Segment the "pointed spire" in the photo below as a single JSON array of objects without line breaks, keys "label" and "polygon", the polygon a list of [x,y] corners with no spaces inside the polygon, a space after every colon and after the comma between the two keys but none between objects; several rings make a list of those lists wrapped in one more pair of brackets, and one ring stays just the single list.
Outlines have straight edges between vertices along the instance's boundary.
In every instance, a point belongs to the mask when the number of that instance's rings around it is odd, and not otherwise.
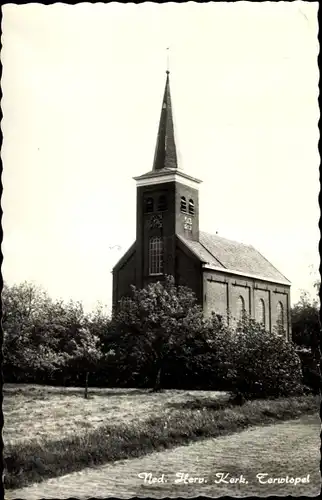
[{"label": "pointed spire", "polygon": [[167,64],[167,69],[166,74],[167,74],[164,94],[163,99],[156,146],[153,167],[153,172],[165,168],[178,168],[176,146],[175,142],[172,109],[169,78],[169,68]]}]

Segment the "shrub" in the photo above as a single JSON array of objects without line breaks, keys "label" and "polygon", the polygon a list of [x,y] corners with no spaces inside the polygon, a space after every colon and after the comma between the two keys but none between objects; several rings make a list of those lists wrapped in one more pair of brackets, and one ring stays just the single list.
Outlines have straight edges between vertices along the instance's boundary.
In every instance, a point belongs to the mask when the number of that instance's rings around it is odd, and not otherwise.
[{"label": "shrub", "polygon": [[320,341],[321,327],[319,313],[319,303],[317,299],[313,298],[306,292],[302,292],[299,301],[291,308],[292,334],[292,338],[294,343],[300,346],[313,347],[318,345]]},{"label": "shrub", "polygon": [[[297,352],[301,360],[303,379],[304,385],[310,390],[315,393],[319,393],[321,385],[321,374],[320,365],[321,353],[320,348],[321,332],[321,328],[319,310],[319,301],[315,298],[311,298],[307,292],[303,292],[299,301],[295,304],[291,310],[292,330],[292,335],[293,341],[297,346]],[[321,283],[318,282],[314,284],[318,291]]]},{"label": "shrub", "polygon": [[320,367],[311,350],[307,348],[301,347],[303,348],[297,347],[296,352],[300,359],[301,363],[302,373],[303,379],[303,383],[309,392],[316,394],[320,393],[321,384],[321,380]]},{"label": "shrub", "polygon": [[230,385],[231,392],[237,396],[242,396],[246,399],[289,396],[303,393],[301,366],[300,360],[295,351],[294,345],[283,337],[275,333],[270,333],[265,330],[264,326],[245,316],[243,320],[234,330],[230,330],[226,338],[226,363],[229,368],[227,375]]}]

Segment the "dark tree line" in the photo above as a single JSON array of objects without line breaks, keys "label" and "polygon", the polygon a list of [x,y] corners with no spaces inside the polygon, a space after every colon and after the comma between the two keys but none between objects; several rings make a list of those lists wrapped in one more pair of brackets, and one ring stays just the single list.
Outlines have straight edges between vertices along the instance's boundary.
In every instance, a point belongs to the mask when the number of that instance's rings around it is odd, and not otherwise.
[{"label": "dark tree line", "polygon": [[[155,391],[165,388],[225,390],[251,397],[279,396],[301,391],[302,376],[299,358],[292,342],[286,342],[283,336],[266,332],[263,326],[245,316],[237,328],[230,328],[214,314],[206,319],[192,291],[185,287],[175,287],[172,277],[168,277],[165,283],[157,283],[140,290],[132,286],[132,295],[120,301],[117,312],[110,319],[99,306],[92,314],[85,314],[80,302],[52,300],[44,290],[29,283],[11,286],[5,285],[2,294],[3,318],[3,372],[5,382],[26,382],[83,386],[87,397],[87,386],[124,387],[145,387]],[[316,306],[303,301],[292,310],[294,338],[296,342],[305,340],[306,345],[314,344],[312,332],[316,325],[313,321]],[[308,326],[307,317],[312,319]]]},{"label": "dark tree line", "polygon": [[318,280],[314,285],[318,296],[313,298],[306,292],[302,293],[300,299],[291,310],[292,334],[293,341],[296,345],[298,354],[301,359],[304,378],[306,384],[314,388],[318,392],[321,385],[321,325],[319,301],[318,298],[320,290],[320,283]]}]

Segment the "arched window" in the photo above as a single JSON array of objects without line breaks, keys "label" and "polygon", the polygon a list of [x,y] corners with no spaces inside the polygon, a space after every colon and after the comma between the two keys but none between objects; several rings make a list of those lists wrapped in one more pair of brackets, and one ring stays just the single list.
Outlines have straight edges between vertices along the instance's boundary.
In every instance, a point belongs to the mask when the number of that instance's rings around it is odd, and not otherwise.
[{"label": "arched window", "polygon": [[146,198],[144,204],[144,212],[146,213],[150,213],[154,211],[154,202],[153,198],[149,197],[150,198]]},{"label": "arched window", "polygon": [[195,212],[194,206],[194,202],[191,198],[189,201],[189,213],[190,215],[194,215],[194,210]]},{"label": "arched window", "polygon": [[236,318],[238,321],[242,320],[245,312],[245,302],[243,297],[241,296],[239,296],[236,303]]},{"label": "arched window", "polygon": [[152,237],[149,241],[149,274],[152,275],[163,274],[163,240],[159,237]]},{"label": "arched window", "polygon": [[259,299],[258,308],[258,322],[261,323],[265,326],[266,321],[265,320],[265,303],[263,299]]},{"label": "arched window", "polygon": [[284,315],[283,306],[281,302],[278,302],[277,305],[277,331],[282,334],[284,331]]},{"label": "arched window", "polygon": [[163,211],[167,210],[167,200],[165,195],[160,195],[158,201],[158,211]]},{"label": "arched window", "polygon": [[181,212],[186,213],[187,211],[187,204],[186,199],[183,195],[181,198],[181,204],[180,206]]}]

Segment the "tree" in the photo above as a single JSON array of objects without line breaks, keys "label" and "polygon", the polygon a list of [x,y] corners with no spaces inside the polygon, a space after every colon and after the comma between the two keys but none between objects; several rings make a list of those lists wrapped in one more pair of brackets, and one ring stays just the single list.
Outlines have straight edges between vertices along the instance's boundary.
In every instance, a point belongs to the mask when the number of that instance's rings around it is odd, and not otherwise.
[{"label": "tree", "polygon": [[199,346],[206,346],[206,321],[203,316],[202,310],[198,304],[195,296],[191,290],[182,286],[175,286],[172,276],[167,276],[164,283],[157,282],[149,285],[141,290],[132,285],[132,296],[122,298],[113,320],[114,327],[123,342],[125,341],[128,349],[133,350],[140,348],[140,352],[144,352],[145,362],[150,361],[154,368],[153,391],[159,391],[162,387],[162,379],[169,354],[174,351],[175,347],[182,346],[188,351]]},{"label": "tree", "polygon": [[84,397],[88,398],[88,381],[89,373],[95,371],[100,360],[101,360],[100,339],[93,331],[90,316],[86,316],[81,302],[70,300],[67,304],[62,301],[51,301],[50,306],[43,311],[42,323],[40,324],[37,332],[42,341],[49,336],[53,341],[54,350],[60,361],[57,370],[66,374],[69,378],[73,378],[79,380],[83,380],[84,388]]},{"label": "tree", "polygon": [[[320,347],[321,337],[321,326],[319,310],[319,301],[315,298],[311,298],[307,292],[303,291],[298,302],[291,308],[292,332],[293,341],[301,348],[305,347],[310,349],[311,354],[309,355],[302,350],[300,353],[302,365],[303,374],[307,384],[319,391],[321,383],[321,370],[320,366],[321,360],[321,351]],[[317,281],[313,284],[319,293],[320,283],[321,282]]]},{"label": "tree", "polygon": [[301,294],[300,299],[291,309],[292,335],[293,340],[296,344],[312,348],[318,344],[320,339],[320,333],[321,329],[318,304],[318,300],[314,298],[312,299],[307,292],[303,291]]},{"label": "tree", "polygon": [[48,372],[52,373],[61,366],[62,360],[61,354],[56,350],[56,339],[52,336],[48,334],[40,335],[39,332],[43,327],[45,320],[44,313],[52,306],[52,301],[43,289],[31,283],[23,282],[22,284],[10,286],[4,283],[2,294],[2,313],[4,374],[11,374],[18,379],[26,380],[34,374]]},{"label": "tree", "polygon": [[256,398],[287,396],[302,393],[302,377],[300,360],[295,351],[293,343],[286,340],[285,336],[277,333],[267,331],[263,325],[250,318],[245,314],[243,319],[237,326],[226,338],[226,345],[224,354],[227,358],[227,365],[229,369],[227,376],[231,384],[231,390],[237,397]]},{"label": "tree", "polygon": [[18,285],[9,286],[5,284],[3,289],[2,298],[4,343],[3,341],[4,375],[16,381],[28,381],[39,382],[59,380],[64,381],[76,381],[83,377],[86,397],[88,393],[88,376],[90,371],[94,371],[101,357],[100,340],[97,334],[99,322],[97,314],[92,317],[84,314],[82,303],[71,301],[65,303],[61,300],[52,300],[42,288],[30,283],[25,282]]},{"label": "tree", "polygon": [[66,351],[63,353],[64,363],[69,369],[73,368],[80,372],[85,373],[84,388],[84,398],[88,400],[88,381],[90,372],[96,370],[99,362],[102,358],[102,353],[100,349],[100,339],[90,331],[89,327],[83,327],[78,330],[77,335],[69,340],[66,345]]}]

